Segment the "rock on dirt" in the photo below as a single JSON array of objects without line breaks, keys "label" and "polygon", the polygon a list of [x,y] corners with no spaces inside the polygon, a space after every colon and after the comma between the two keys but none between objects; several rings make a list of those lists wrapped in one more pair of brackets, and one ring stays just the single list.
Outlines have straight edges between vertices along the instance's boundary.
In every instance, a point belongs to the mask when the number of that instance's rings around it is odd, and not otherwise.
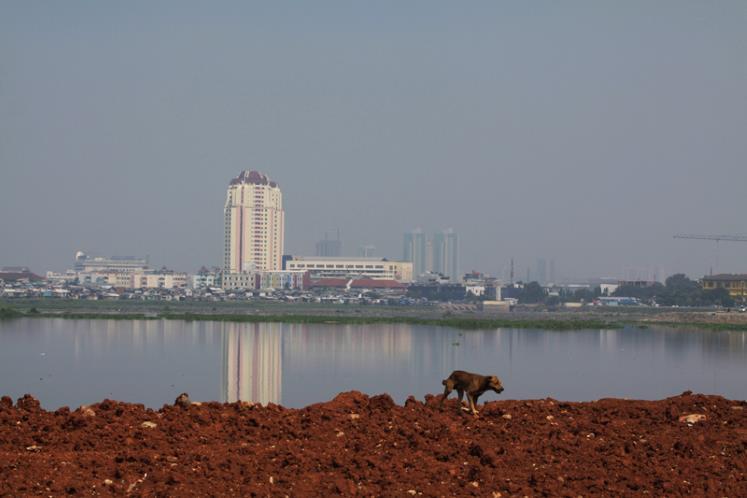
[{"label": "rock on dirt", "polygon": [[683,415],[679,417],[678,421],[682,423],[693,424],[701,422],[708,420],[705,414],[695,413],[693,414]]},{"label": "rock on dirt", "polygon": [[95,411],[89,406],[85,405],[81,405],[78,409],[77,411],[84,417],[95,417],[96,415]]},{"label": "rock on dirt", "polygon": [[[460,411],[456,399],[439,406],[439,396],[426,396],[425,403],[411,398],[406,407],[395,404],[389,395],[368,396],[349,391],[328,402],[297,409],[239,403],[224,404],[212,402],[168,405],[157,411],[139,405],[107,400],[90,406],[93,418],[65,408],[46,412],[32,396],[24,396],[14,405],[8,397],[0,398],[0,496],[96,494],[159,496],[412,496],[606,496],[747,496],[747,419],[746,402],[690,393],[658,401],[605,399],[585,404],[552,400],[498,401],[483,404],[477,417]],[[687,423],[687,416],[707,414],[707,422]],[[145,430],[156,421],[158,430]]]}]

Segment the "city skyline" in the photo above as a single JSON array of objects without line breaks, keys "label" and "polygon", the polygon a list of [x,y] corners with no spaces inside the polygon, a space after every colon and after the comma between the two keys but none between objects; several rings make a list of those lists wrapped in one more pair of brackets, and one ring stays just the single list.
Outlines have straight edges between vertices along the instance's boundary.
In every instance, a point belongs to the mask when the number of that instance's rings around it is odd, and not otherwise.
[{"label": "city skyline", "polygon": [[570,1],[565,6],[485,3],[475,10],[440,2],[408,5],[380,4],[343,9],[323,4],[301,16],[284,6],[225,5],[215,10],[192,2],[93,9],[75,1],[35,7],[27,2],[4,2],[0,8],[0,62],[4,69],[0,100],[0,264],[28,266],[38,273],[64,269],[79,248],[94,254],[149,256],[153,265],[185,270],[223,265],[222,214],[226,180],[245,169],[262,170],[283,186],[287,254],[310,254],[323,231],[339,226],[349,253],[362,245],[375,245],[377,256],[400,258],[403,232],[418,224],[428,233],[450,226],[460,235],[461,268],[499,275],[515,257],[518,277],[539,258],[558,261],[557,277],[624,276],[632,269],[661,268],[660,275],[682,272],[697,278],[712,272],[745,272],[745,244],[673,239],[675,233],[746,233],[743,189],[747,181],[747,120],[745,3],[726,0],[717,7],[687,0],[595,6]]}]

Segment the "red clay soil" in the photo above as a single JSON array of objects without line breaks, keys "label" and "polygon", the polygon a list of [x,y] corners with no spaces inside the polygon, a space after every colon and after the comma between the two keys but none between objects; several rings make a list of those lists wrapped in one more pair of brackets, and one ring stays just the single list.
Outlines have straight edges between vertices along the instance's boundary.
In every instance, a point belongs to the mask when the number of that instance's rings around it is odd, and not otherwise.
[{"label": "red clay soil", "polygon": [[0,496],[50,495],[215,496],[485,496],[747,496],[747,402],[687,393],[657,402],[608,399],[587,403],[569,403],[550,400],[490,402],[483,406],[478,417],[459,412],[455,399],[447,402],[442,410],[432,395],[423,403],[410,398],[404,407],[395,405],[388,395],[370,397],[354,392],[338,395],[334,400],[302,409],[212,403],[182,407],[168,405],[156,411],[138,405],[107,401],[73,411],[64,408],[51,413],[40,408],[38,401],[28,395],[14,404],[5,396],[0,404]]}]

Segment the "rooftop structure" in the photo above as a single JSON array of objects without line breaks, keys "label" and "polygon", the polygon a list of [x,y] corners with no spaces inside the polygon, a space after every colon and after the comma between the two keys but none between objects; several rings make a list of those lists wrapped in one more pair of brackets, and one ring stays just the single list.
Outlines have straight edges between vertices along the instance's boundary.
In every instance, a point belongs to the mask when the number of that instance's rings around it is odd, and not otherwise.
[{"label": "rooftop structure", "polygon": [[29,268],[25,267],[9,266],[11,267],[4,267],[0,268],[0,280],[5,281],[12,281],[23,280],[34,281],[43,280],[43,278],[31,272]]}]

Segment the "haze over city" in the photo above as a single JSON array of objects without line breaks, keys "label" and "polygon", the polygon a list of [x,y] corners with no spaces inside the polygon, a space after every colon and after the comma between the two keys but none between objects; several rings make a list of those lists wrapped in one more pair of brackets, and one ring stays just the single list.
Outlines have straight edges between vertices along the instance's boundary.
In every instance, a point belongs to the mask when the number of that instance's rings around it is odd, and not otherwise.
[{"label": "haze over city", "polygon": [[428,233],[452,227],[460,236],[461,267],[502,275],[514,257],[519,276],[539,258],[555,261],[559,277],[622,276],[629,270],[658,268],[659,276],[683,271],[697,278],[710,271],[745,272],[745,244],[672,239],[673,233],[746,233],[744,190],[747,183],[747,3],[742,1],[698,2],[566,2],[449,4],[445,2],[316,3],[312,5],[176,2],[109,4],[10,1],[0,7],[0,264],[29,266],[39,273],[68,268],[77,249],[97,254],[149,255],[154,264],[185,270],[222,263],[223,210],[228,182],[243,170],[262,170],[281,185],[285,212],[285,253],[313,254],[316,241],[340,229],[344,253],[353,255],[360,245],[376,245],[376,256],[402,257],[402,234],[419,226]]}]

